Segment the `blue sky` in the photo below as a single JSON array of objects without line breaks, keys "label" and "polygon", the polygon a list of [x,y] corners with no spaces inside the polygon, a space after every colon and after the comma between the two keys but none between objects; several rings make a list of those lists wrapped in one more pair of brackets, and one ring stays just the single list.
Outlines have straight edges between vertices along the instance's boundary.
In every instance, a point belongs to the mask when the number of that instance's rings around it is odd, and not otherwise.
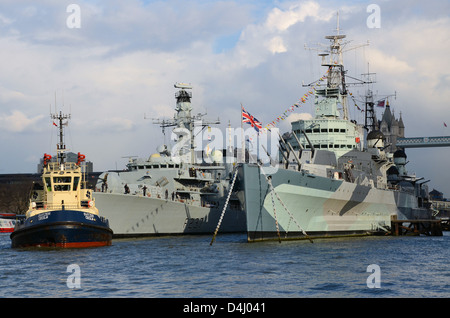
[{"label": "blue sky", "polygon": [[[397,98],[389,101],[397,117],[402,112],[407,137],[449,135],[450,128],[450,63],[447,56],[450,48],[450,3],[446,1],[259,1],[255,0],[233,1],[192,0],[188,1],[117,1],[5,0],[0,3],[0,146],[4,155],[0,160],[0,173],[35,172],[37,163],[44,152],[54,152],[56,136],[50,120],[50,105],[54,111],[56,91],[58,111],[71,112],[72,118],[66,141],[71,150],[84,153],[98,171],[125,167],[127,156],[149,157],[164,140],[158,127],[145,117],[172,117],[175,104],[173,83],[187,82],[193,85],[193,105],[196,112],[208,112],[208,118],[221,118],[223,128],[230,122],[234,127],[239,127],[240,103],[265,124],[273,120],[305,93],[302,82],[309,83],[320,77],[324,72],[316,51],[305,50],[305,45],[316,48],[318,43],[326,44],[325,35],[333,34],[336,24],[336,11],[340,12],[340,27],[353,47],[370,41],[370,46],[346,53],[344,59],[350,75],[358,77],[368,69],[377,73],[377,82],[372,89],[380,96],[397,93]],[[430,185],[450,196],[450,187],[443,176],[448,167],[449,148],[429,148],[408,151],[409,169],[431,181]],[[66,8],[72,3],[80,5],[81,28],[68,28]],[[380,6],[381,28],[369,28],[366,22],[369,14],[366,9],[372,2]],[[312,106],[307,103],[289,119],[312,112]],[[349,113],[361,122],[363,117],[353,108]],[[362,96],[364,88],[353,87],[354,96]],[[283,122],[280,128],[287,131],[290,124]]]}]

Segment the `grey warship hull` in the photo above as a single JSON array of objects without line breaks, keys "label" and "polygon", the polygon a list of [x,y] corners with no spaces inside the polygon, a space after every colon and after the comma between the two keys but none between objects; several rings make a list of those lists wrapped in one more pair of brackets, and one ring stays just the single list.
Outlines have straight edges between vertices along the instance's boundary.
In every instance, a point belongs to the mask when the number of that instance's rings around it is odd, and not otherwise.
[{"label": "grey warship hull", "polygon": [[[110,220],[110,226],[114,233],[114,238],[129,237],[137,237],[190,234],[212,234],[216,228],[221,214],[223,206],[213,207],[207,207],[195,206],[182,202],[169,199],[155,198],[148,197],[96,192],[95,195],[96,204],[106,213],[102,213]],[[220,229],[220,233],[243,233],[246,231],[245,222],[245,215],[242,211],[236,210],[229,210],[224,216]]]},{"label": "grey warship hull", "polygon": [[312,237],[329,237],[359,235],[370,235],[387,232],[393,214],[400,219],[419,219],[430,218],[430,210],[419,207],[415,196],[410,193],[385,189],[379,189],[369,186],[359,185],[342,180],[337,180],[294,170],[282,169],[271,175],[271,183],[281,202],[272,196],[266,177],[257,165],[245,164],[239,168],[238,178],[241,190],[239,196],[245,205],[248,241],[307,238],[303,232]]}]

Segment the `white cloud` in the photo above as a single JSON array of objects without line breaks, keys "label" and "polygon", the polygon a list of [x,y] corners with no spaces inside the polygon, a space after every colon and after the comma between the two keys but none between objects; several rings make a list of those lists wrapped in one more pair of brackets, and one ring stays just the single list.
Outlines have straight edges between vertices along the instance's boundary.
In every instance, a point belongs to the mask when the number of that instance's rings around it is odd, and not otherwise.
[{"label": "white cloud", "polygon": [[293,25],[300,22],[304,22],[307,17],[311,17],[315,19],[328,21],[330,18],[330,11],[326,10],[322,7],[316,2],[312,1],[297,3],[289,6],[287,10],[282,10],[278,8],[275,8],[269,13],[265,24],[270,31],[284,31]]},{"label": "white cloud", "polygon": [[412,75],[412,73],[415,69],[415,67],[410,65],[407,61],[400,60],[395,56],[389,55],[379,50],[375,49],[371,49],[371,57],[370,61],[371,61],[370,65],[374,70],[378,70],[383,73],[391,75],[393,74],[397,75],[404,76]]},{"label": "white cloud", "polygon": [[39,115],[32,118],[28,118],[25,114],[20,111],[13,110],[11,114],[0,114],[0,130],[7,132],[17,133],[27,131],[37,131],[41,128],[36,124],[45,116]]},{"label": "white cloud", "polygon": [[275,36],[269,41],[268,46],[269,51],[274,54],[277,53],[282,53],[287,51],[287,49],[284,44],[283,41],[283,39],[279,36]]}]

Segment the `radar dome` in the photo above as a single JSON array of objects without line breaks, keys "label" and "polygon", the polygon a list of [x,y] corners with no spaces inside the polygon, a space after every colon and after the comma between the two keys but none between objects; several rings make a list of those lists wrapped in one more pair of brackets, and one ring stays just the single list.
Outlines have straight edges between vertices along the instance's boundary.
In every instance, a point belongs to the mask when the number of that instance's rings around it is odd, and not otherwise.
[{"label": "radar dome", "polygon": [[213,152],[212,150],[211,157],[214,162],[214,163],[218,163],[222,162],[223,157],[223,153],[222,152],[218,150],[214,150]]}]

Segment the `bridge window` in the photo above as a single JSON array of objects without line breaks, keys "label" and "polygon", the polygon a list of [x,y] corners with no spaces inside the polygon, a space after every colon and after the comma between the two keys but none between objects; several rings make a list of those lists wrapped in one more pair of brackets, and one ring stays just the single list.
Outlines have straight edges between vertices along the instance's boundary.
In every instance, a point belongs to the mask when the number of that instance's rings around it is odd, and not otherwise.
[{"label": "bridge window", "polygon": [[70,177],[54,177],[53,180],[54,187],[54,191],[70,191],[71,184],[72,182],[72,178]]},{"label": "bridge window", "polygon": [[53,182],[56,183],[71,183],[71,177],[54,177],[54,178]]},{"label": "bridge window", "polygon": [[76,191],[78,187],[79,183],[80,177],[74,177],[73,188],[74,191]]},{"label": "bridge window", "polygon": [[51,179],[50,177],[46,177],[45,180],[45,186],[46,186],[48,191],[52,191],[51,184]]},{"label": "bridge window", "polygon": [[57,191],[70,191],[70,185],[68,184],[56,184],[58,185],[54,185],[54,190]]}]

